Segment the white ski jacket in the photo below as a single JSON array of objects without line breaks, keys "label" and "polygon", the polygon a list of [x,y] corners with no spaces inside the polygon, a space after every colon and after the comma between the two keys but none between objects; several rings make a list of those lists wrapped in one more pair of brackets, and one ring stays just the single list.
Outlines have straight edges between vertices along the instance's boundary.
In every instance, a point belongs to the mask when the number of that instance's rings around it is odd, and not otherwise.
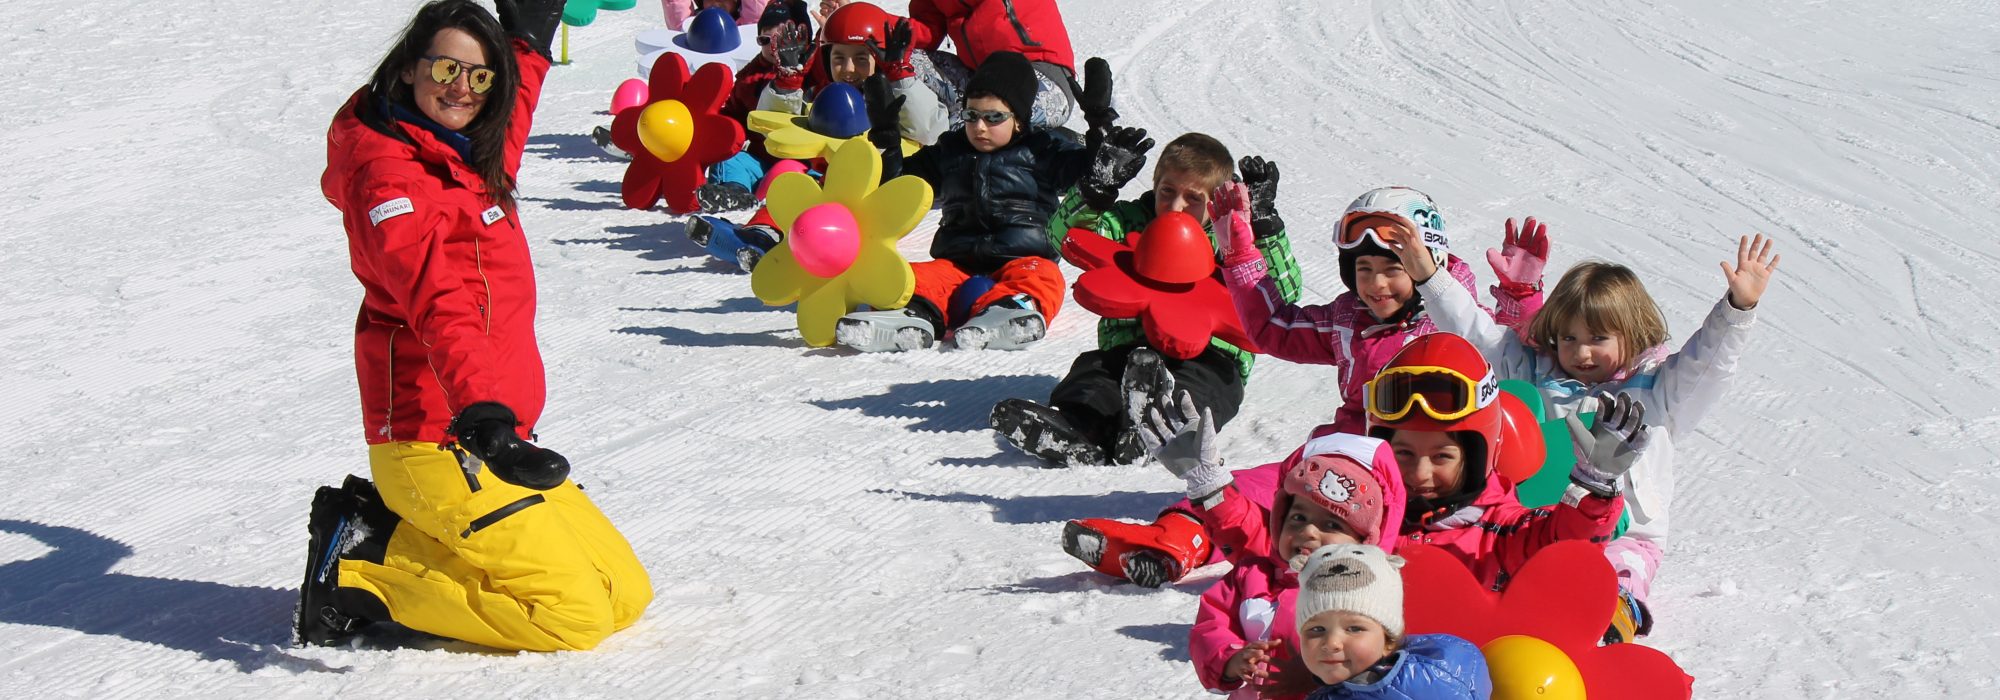
[{"label": "white ski jacket", "polygon": [[1735,309],[1724,296],[1677,352],[1663,358],[1645,359],[1624,378],[1590,386],[1568,376],[1554,356],[1523,343],[1512,330],[1495,324],[1465,289],[1448,275],[1436,275],[1418,287],[1437,329],[1466,337],[1492,363],[1500,378],[1531,381],[1546,397],[1551,419],[1572,415],[1587,396],[1598,391],[1628,394],[1645,405],[1649,433],[1647,449],[1619,484],[1633,522],[1625,535],[1662,544],[1668,533],[1668,516],[1674,493],[1673,440],[1690,432],[1722,395],[1735,371],[1755,319],[1754,310]]}]

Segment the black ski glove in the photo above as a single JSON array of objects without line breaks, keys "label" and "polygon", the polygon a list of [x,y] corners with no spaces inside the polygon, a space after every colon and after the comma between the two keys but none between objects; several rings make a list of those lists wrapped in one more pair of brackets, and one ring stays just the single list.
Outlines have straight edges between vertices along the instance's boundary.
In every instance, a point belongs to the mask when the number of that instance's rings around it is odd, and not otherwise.
[{"label": "black ski glove", "polygon": [[803,70],[805,61],[812,47],[811,35],[805,27],[797,23],[787,23],[781,30],[775,40],[777,61],[780,67],[789,71]]},{"label": "black ski glove", "polygon": [[893,94],[887,78],[879,72],[863,80],[862,91],[870,123],[869,140],[878,149],[900,148],[900,114],[907,97]]},{"label": "black ski glove", "polygon": [[570,471],[570,465],[562,455],[519,439],[515,429],[519,422],[510,408],[496,402],[481,402],[465,407],[448,427],[459,447],[484,462],[492,473],[505,482],[537,490],[546,490],[564,483]]},{"label": "black ski glove", "polygon": [[553,40],[559,27],[561,15],[567,0],[494,0],[499,22],[509,35],[526,41],[532,49],[546,58],[554,59],[551,50]]},{"label": "black ski glove", "polygon": [[1284,230],[1284,225],[1275,208],[1275,203],[1280,175],[1276,162],[1268,161],[1259,156],[1246,156],[1239,161],[1238,168],[1250,196],[1252,229],[1256,238],[1263,239],[1282,234]]},{"label": "black ski glove", "polygon": [[886,42],[878,43],[871,37],[864,40],[865,45],[873,51],[878,62],[885,66],[897,66],[908,62],[908,54],[912,41],[911,22],[909,18],[900,18],[892,25],[886,24]]},{"label": "black ski glove", "polygon": [[1094,130],[1109,128],[1117,119],[1119,115],[1112,105],[1113,78],[1107,61],[1098,57],[1092,57],[1086,61],[1084,90],[1078,97],[1088,128]]},{"label": "black ski glove", "polygon": [[1079,183],[1079,192],[1089,208],[1102,212],[1115,205],[1118,191],[1142,170],[1147,160],[1146,154],[1154,145],[1154,141],[1148,138],[1144,129],[1132,127],[1112,127],[1103,132],[1102,141],[1094,151],[1090,171]]}]

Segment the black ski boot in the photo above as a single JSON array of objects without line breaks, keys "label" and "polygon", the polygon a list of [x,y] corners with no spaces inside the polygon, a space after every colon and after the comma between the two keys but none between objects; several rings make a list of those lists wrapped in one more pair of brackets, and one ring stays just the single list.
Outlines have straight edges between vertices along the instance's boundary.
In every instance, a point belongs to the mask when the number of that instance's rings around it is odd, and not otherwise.
[{"label": "black ski boot", "polygon": [[1045,460],[1051,468],[1106,463],[1103,449],[1069,422],[1057,409],[1022,399],[1006,399],[995,405],[990,418],[992,428],[1016,448]]},{"label": "black ski boot", "polygon": [[755,205],[756,199],[751,191],[739,184],[723,182],[710,182],[697,187],[695,194],[702,211],[709,214],[747,209]]},{"label": "black ski boot", "polygon": [[1131,420],[1134,415],[1144,416],[1143,411],[1149,407],[1158,406],[1173,393],[1175,382],[1162,357],[1152,348],[1140,347],[1134,349],[1128,354],[1121,378],[1121,388],[1126,407],[1119,417],[1119,430],[1114,439],[1112,457],[1113,464],[1130,464],[1142,462],[1147,458],[1144,446],[1139,437],[1139,426]]},{"label": "black ski boot", "polygon": [[345,643],[371,622],[390,619],[383,601],[360,589],[338,587],[338,560],[342,558],[363,559],[380,563],[385,556],[387,543],[399,520],[384,506],[371,483],[350,474],[342,488],[322,487],[316,492],[309,517],[310,548],[295,621],[295,645],[336,646]]}]

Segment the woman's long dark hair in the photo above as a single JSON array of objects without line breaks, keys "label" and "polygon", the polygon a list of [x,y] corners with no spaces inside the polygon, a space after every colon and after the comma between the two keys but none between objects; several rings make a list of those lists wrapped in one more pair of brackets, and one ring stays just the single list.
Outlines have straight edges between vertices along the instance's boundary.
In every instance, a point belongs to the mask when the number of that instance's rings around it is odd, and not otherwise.
[{"label": "woman's long dark hair", "polygon": [[[516,61],[505,30],[490,12],[469,0],[436,0],[422,7],[374,72],[369,83],[370,100],[389,100],[414,110],[413,88],[402,81],[402,75],[426,55],[437,32],[454,27],[468,33],[480,43],[487,56],[486,65],[496,72],[494,83],[478,115],[460,132],[470,139],[472,158],[468,166],[481,177],[495,202],[511,205],[514,182],[506,167],[507,137],[520,80]],[[408,138],[374,102],[360,105],[358,117],[377,131],[407,142]]]}]

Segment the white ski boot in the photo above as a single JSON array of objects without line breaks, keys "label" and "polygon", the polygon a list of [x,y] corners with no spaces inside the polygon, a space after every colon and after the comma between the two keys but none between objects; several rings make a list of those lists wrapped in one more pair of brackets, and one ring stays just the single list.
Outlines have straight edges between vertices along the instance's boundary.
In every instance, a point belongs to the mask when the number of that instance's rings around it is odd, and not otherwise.
[{"label": "white ski boot", "polygon": [[931,347],[935,339],[935,326],[928,320],[906,309],[860,311],[849,313],[837,321],[836,338],[838,343],[862,352],[905,351]]},{"label": "white ski boot", "polygon": [[1047,323],[1031,301],[1022,294],[1010,299],[995,303],[955,330],[955,344],[962,349],[1019,350],[1045,336]]}]

